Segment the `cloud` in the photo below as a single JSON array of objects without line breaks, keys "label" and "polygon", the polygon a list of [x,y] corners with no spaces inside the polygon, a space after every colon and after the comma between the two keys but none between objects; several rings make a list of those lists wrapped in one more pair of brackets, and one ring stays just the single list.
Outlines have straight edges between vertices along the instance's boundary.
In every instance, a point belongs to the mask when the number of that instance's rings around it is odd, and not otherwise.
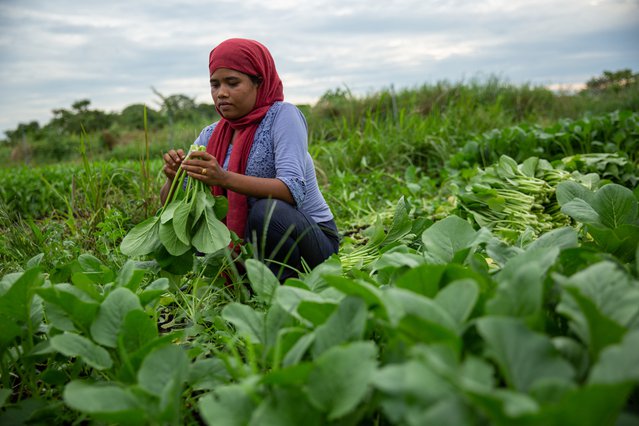
[{"label": "cloud", "polygon": [[275,57],[289,101],[312,103],[328,90],[346,86],[358,95],[390,86],[409,87],[444,80],[457,80],[494,73],[512,81],[545,84],[578,84],[607,69],[639,68],[639,50],[635,45],[639,37],[639,0],[564,1],[540,0],[385,0],[313,0],[179,1],[138,1],[4,0],[0,7],[0,132],[14,128],[19,122],[48,121],[52,109],[70,106],[75,100],[89,98],[96,109],[119,110],[132,103],[156,101],[151,85],[164,94],[182,93],[203,102],[210,102],[207,69],[208,51],[219,42],[230,37],[254,38],[267,45]]}]

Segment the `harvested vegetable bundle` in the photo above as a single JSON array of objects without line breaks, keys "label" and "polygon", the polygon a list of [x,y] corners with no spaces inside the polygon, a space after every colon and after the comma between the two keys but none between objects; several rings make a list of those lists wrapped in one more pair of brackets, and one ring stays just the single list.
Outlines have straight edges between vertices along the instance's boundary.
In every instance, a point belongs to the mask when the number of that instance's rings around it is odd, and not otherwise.
[{"label": "harvested vegetable bundle", "polygon": [[[178,257],[187,255],[191,252],[198,252],[208,254],[213,253],[229,245],[231,239],[229,230],[220,220],[226,215],[227,205],[226,200],[222,197],[214,197],[208,187],[200,181],[187,178],[185,186],[179,190],[176,186],[184,181],[184,170],[180,168],[177,173],[170,190],[169,196],[161,209],[153,216],[137,225],[125,236],[120,246],[122,253],[128,256],[135,257],[153,254],[153,257],[167,258],[165,251],[171,256]],[[194,151],[205,150],[202,146],[192,145],[187,157]]]},{"label": "harvested vegetable bundle", "polygon": [[561,213],[554,194],[558,183],[570,177],[570,173],[552,167],[547,161],[532,156],[520,164],[504,154],[496,164],[478,172],[460,192],[456,194],[460,208],[470,214],[480,226],[489,228],[507,240],[514,241],[524,232],[531,231],[536,235],[569,223],[569,218]]}]

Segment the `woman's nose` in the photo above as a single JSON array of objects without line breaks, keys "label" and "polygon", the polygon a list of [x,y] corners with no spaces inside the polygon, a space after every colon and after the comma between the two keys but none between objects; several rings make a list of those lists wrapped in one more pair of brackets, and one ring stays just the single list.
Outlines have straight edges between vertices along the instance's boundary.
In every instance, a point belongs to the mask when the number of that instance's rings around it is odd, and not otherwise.
[{"label": "woman's nose", "polygon": [[224,98],[228,97],[228,89],[221,85],[217,91],[217,97],[220,98]]}]

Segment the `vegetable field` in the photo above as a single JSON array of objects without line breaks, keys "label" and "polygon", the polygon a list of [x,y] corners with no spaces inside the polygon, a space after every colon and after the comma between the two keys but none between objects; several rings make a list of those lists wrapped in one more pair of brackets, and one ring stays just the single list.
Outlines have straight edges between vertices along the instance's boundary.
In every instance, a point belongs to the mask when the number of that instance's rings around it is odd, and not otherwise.
[{"label": "vegetable field", "polygon": [[176,198],[161,206],[158,197],[162,179],[159,159],[116,160],[91,158],[91,134],[83,141],[80,159],[62,164],[0,168],[0,424],[417,425],[633,425],[639,420],[639,112],[612,105],[610,110],[561,119],[531,111],[517,115],[503,106],[509,91],[485,101],[481,86],[450,94],[452,101],[424,112],[403,101],[424,93],[402,92],[398,110],[388,109],[383,93],[370,103],[334,94],[309,112],[311,147],[322,189],[343,234],[340,252],[319,266],[281,284],[247,244],[236,254],[226,248],[233,237],[221,222],[227,205],[192,181],[176,189]]}]

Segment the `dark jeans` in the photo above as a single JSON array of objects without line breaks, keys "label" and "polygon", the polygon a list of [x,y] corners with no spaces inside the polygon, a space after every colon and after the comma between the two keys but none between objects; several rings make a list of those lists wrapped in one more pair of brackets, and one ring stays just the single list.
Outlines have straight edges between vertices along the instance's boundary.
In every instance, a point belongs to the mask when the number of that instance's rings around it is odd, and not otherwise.
[{"label": "dark jeans", "polygon": [[289,277],[297,277],[297,271],[304,271],[302,262],[312,268],[321,263],[333,254],[338,252],[339,244],[339,235],[334,221],[316,223],[313,219],[284,201],[272,199],[261,199],[254,202],[250,210],[246,230],[245,240],[252,243],[260,258],[282,282]]}]

